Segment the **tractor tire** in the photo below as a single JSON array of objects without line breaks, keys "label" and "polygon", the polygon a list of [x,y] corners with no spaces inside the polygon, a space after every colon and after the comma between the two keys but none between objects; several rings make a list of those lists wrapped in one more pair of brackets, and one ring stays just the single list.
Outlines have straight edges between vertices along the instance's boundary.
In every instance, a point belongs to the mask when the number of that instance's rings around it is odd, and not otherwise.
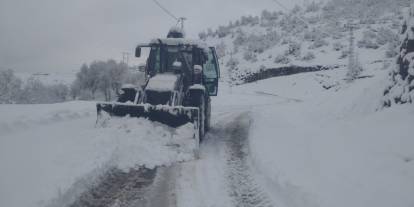
[{"label": "tractor tire", "polygon": [[211,121],[211,98],[209,97],[207,97],[206,105],[205,118],[205,132],[208,132],[210,129],[211,123],[210,125]]},{"label": "tractor tire", "polygon": [[201,94],[198,99],[198,106],[200,113],[200,121],[199,132],[200,142],[204,140],[203,139],[205,134],[205,128],[206,118],[205,114],[206,110],[205,98],[203,94]]},{"label": "tractor tire", "polygon": [[199,120],[199,127],[198,125],[199,131],[199,139],[201,143],[203,139],[206,131],[206,115],[207,109],[206,102],[206,98],[203,92],[196,92],[191,94],[191,106],[199,108],[200,119]]}]

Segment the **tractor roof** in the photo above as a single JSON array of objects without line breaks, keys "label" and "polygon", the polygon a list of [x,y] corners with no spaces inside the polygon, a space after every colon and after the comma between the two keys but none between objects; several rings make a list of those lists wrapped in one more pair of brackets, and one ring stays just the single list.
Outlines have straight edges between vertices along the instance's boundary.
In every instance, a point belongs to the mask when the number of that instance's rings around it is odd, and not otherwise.
[{"label": "tractor roof", "polygon": [[208,47],[209,48],[205,43],[198,40],[195,40],[183,38],[157,38],[159,39],[155,39],[151,40],[149,44],[141,44],[138,46],[148,46],[162,44],[170,46],[190,46],[200,48],[206,50],[204,51],[208,51]]}]

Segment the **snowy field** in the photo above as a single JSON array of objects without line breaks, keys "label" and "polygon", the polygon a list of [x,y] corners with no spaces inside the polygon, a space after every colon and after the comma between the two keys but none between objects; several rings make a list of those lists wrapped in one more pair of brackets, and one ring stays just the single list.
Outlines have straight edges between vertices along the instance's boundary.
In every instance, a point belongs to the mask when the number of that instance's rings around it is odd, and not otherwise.
[{"label": "snowy field", "polygon": [[341,69],[274,78],[231,88],[222,83],[219,96],[213,99],[213,128],[201,146],[200,159],[193,160],[192,146],[182,147],[191,142],[189,130],[193,126],[184,126],[176,130],[140,119],[122,119],[111,121],[104,126],[95,126],[96,119],[94,102],[73,102],[49,105],[0,105],[0,166],[0,206],[16,207],[27,206],[64,206],[72,202],[90,185],[98,181],[101,174],[113,167],[126,171],[131,168],[144,165],[149,168],[185,161],[181,164],[174,164],[176,179],[174,186],[177,206],[236,206],[244,201],[239,193],[252,192],[251,202],[260,199],[262,205],[294,207],[318,206],[322,207],[343,206],[364,207],[368,206],[385,207],[393,206],[410,207],[414,204],[414,141],[412,137],[412,124],[414,120],[414,109],[412,105],[394,106],[389,109],[381,109],[382,93],[388,70],[384,70],[381,63],[365,65],[364,75],[369,77],[358,79],[351,84],[344,81],[345,70]]}]

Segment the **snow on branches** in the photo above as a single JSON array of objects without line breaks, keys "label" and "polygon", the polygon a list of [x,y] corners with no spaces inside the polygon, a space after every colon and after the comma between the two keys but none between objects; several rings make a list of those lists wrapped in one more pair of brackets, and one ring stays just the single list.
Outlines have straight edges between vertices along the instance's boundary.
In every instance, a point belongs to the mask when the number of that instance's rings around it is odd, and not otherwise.
[{"label": "snow on branches", "polygon": [[397,104],[414,103],[414,9],[413,4],[408,12],[408,14],[403,23],[401,34],[401,43],[399,55],[397,59],[397,64],[395,68],[390,72],[389,77],[389,85],[384,92],[384,100],[383,107],[389,107],[393,104]]}]

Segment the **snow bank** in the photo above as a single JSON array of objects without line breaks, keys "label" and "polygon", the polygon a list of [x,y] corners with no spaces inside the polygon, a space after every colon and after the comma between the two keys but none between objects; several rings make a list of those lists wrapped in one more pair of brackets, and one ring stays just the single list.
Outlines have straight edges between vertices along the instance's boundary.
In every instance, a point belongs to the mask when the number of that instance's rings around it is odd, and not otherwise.
[{"label": "snow bank", "polygon": [[118,168],[126,170],[138,166],[136,165],[144,166],[147,168],[153,168],[157,166],[166,165],[176,162],[190,160],[193,158],[194,152],[196,145],[195,141],[193,137],[194,131],[194,126],[190,123],[176,129],[168,127],[164,125],[151,122],[145,119],[141,119],[125,117],[126,118],[111,118],[101,129],[100,134],[111,137],[113,140],[116,147],[113,153]]},{"label": "snow bank", "polygon": [[[14,130],[7,133],[2,133],[0,137],[0,164],[1,168],[0,181],[0,206],[16,207],[27,206],[46,206],[53,200],[54,206],[61,206],[62,197],[66,196],[66,203],[82,192],[90,184],[107,170],[114,167],[126,170],[139,166],[152,168],[158,165],[168,165],[175,162],[193,159],[195,143],[193,139],[193,128],[191,124],[174,129],[142,119],[131,119],[125,118],[109,120],[103,127],[95,127],[95,104],[91,102],[73,102],[64,104],[42,105],[0,105],[0,112],[5,113],[1,118],[0,122],[9,126],[14,126]],[[27,127],[18,127],[14,125],[22,118],[30,117],[33,122],[27,120]],[[70,119],[72,114],[82,114]],[[84,115],[88,110],[90,115]],[[73,195],[68,195],[69,190]]]}]

